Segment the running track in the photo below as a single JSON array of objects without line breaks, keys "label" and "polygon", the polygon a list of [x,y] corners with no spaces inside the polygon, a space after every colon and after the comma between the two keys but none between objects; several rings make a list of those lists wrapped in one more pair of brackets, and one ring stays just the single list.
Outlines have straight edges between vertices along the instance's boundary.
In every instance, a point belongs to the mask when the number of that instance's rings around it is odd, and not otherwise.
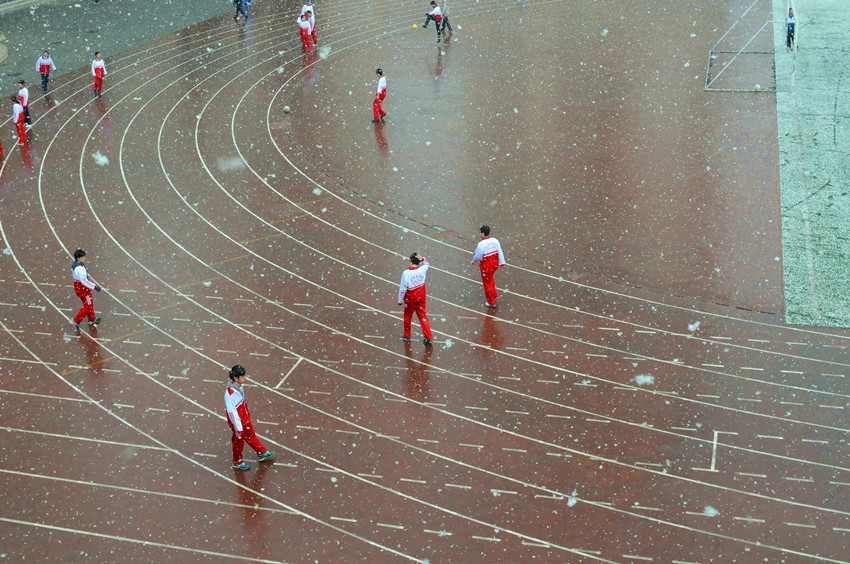
[{"label": "running track", "polygon": [[[775,164],[775,103],[767,95],[701,100],[711,119],[686,112],[669,121],[652,105],[670,89],[681,103],[701,97],[689,68],[648,94],[624,91],[631,117],[593,88],[616,76],[651,80],[658,49],[696,62],[743,8],[739,5],[652,14],[646,20],[664,30],[647,39],[631,35],[636,58],[606,59],[636,24],[623,4],[582,11],[582,27],[552,38],[535,29],[514,43],[492,33],[520,22],[572,22],[564,2],[454,2],[452,41],[436,49],[432,29],[412,32],[425,3],[368,2],[381,26],[359,20],[354,5],[330,0],[317,6],[321,55],[301,56],[291,3],[260,2],[251,22],[212,21],[108,59],[104,98],[92,100],[87,71],[57,81],[48,97],[34,96],[30,146],[7,149],[0,176],[0,232],[5,250],[0,267],[4,423],[0,475],[0,552],[15,561],[498,562],[848,562],[847,333],[783,325],[778,247],[778,168]],[[263,442],[278,453],[274,463],[232,472],[222,398],[227,366],[240,362],[249,370],[248,402]],[[395,295],[404,257],[415,249],[431,259],[428,308],[437,340],[433,348],[402,343]],[[500,309],[486,312],[477,272],[468,264],[478,224],[488,221],[507,249],[509,268],[498,274]],[[68,321],[79,306],[69,286],[70,251],[85,246],[92,275],[106,290],[94,296],[102,327],[74,334]],[[375,65],[389,70],[388,126],[368,124]],[[641,203],[651,210],[625,229],[625,212]],[[649,195],[624,190],[641,168]],[[723,250],[707,251],[703,243],[714,224]],[[720,31],[696,44],[688,38],[713,24]],[[537,72],[552,76],[552,84],[523,81]],[[733,147],[742,159],[706,157]],[[581,74],[607,61],[606,72]]]}]

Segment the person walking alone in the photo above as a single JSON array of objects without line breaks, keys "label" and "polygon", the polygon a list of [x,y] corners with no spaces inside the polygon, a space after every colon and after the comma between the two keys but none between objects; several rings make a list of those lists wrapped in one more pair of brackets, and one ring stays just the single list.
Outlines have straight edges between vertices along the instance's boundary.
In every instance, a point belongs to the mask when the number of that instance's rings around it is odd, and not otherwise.
[{"label": "person walking alone", "polygon": [[388,114],[382,110],[382,103],[386,96],[387,88],[387,80],[383,73],[382,69],[378,68],[375,73],[379,77],[375,99],[373,103],[373,118],[372,123],[384,123],[384,117]]},{"label": "person walking alone", "polygon": [[488,225],[483,225],[479,228],[482,239],[478,244],[471,262],[471,264],[479,263],[480,270],[485,294],[487,307],[492,308],[497,307],[496,300],[498,296],[493,275],[499,268],[504,268],[506,265],[503,252],[500,244],[498,240],[489,236],[490,230]]},{"label": "person walking alone", "polygon": [[102,87],[103,77],[107,75],[108,73],[105,67],[105,62],[101,59],[100,52],[96,52],[95,57],[92,63],[92,75],[94,78],[94,97],[101,97],[102,93]]},{"label": "person walking alone", "polygon": [[43,91],[46,92],[48,87],[49,76],[51,71],[56,70],[56,67],[48,51],[44,51],[43,55],[36,61],[36,72],[41,73],[41,82]]},{"label": "person walking alone", "polygon": [[796,19],[793,8],[789,8],[788,16],[787,16],[785,21],[786,33],[786,52],[789,52],[793,46],[795,39],[795,33]]},{"label": "person walking alone", "polygon": [[224,397],[227,414],[228,423],[232,431],[232,468],[238,470],[247,470],[251,467],[243,461],[242,451],[246,442],[257,453],[259,462],[270,460],[276,453],[269,451],[264,447],[256,436],[245,399],[243,384],[247,381],[246,371],[241,365],[237,364],[229,372],[230,381],[227,385]]},{"label": "person walking alone", "polygon": [[247,20],[249,19],[247,14],[243,8],[243,0],[233,0],[235,6],[234,21],[238,21],[238,17],[241,12],[243,17]]},{"label": "person walking alone", "polygon": [[409,342],[411,338],[411,327],[413,312],[417,314],[424,336],[424,344],[429,347],[432,343],[433,337],[426,311],[426,289],[425,282],[427,271],[430,265],[427,260],[418,253],[412,253],[409,258],[411,266],[402,273],[398,297],[398,305],[404,305],[403,340]]},{"label": "person walking alone", "polygon": [[95,316],[92,298],[92,289],[100,293],[101,287],[88,279],[86,263],[86,255],[85,251],[81,249],[77,249],[73,255],[75,259],[72,268],[75,294],[81,299],[83,304],[74,319],[74,327],[76,331],[80,331],[80,325],[84,318],[88,318],[88,322],[90,326],[95,326],[101,324],[101,318]]}]

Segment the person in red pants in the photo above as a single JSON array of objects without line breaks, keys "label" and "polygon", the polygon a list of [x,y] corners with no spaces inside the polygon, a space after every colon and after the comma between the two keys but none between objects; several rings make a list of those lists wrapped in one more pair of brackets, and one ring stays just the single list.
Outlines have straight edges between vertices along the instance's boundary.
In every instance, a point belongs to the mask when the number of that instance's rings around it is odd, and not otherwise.
[{"label": "person in red pants", "polygon": [[388,114],[382,110],[382,103],[386,95],[387,85],[387,80],[383,73],[382,69],[379,68],[375,70],[379,78],[377,88],[376,96],[373,105],[373,118],[372,123],[384,123],[384,117]]},{"label": "person in red pants", "polygon": [[417,315],[424,335],[424,344],[429,347],[432,343],[433,337],[426,311],[426,293],[425,280],[429,264],[427,260],[418,253],[412,253],[409,258],[411,266],[402,273],[398,297],[398,305],[404,305],[404,331],[402,339],[409,342],[411,338],[411,324],[414,311]]},{"label": "person in red pants", "polygon": [[100,56],[100,52],[96,52],[95,57],[92,63],[92,75],[94,78],[94,97],[100,97],[102,93],[102,87],[103,77],[107,75],[108,73],[105,67],[105,63]]},{"label": "person in red pants", "polygon": [[23,145],[27,143],[25,124],[25,118],[23,106],[20,103],[17,96],[13,95],[10,98],[13,104],[13,111],[12,120],[16,127],[19,139],[18,140],[18,145]]},{"label": "person in red pants", "polygon": [[245,402],[243,385],[247,380],[246,372],[243,366],[236,364],[230,371],[229,375],[230,381],[227,386],[224,397],[229,425],[232,431],[232,449],[233,453],[232,468],[239,470],[247,470],[251,467],[243,461],[242,453],[245,442],[257,452],[259,462],[270,460],[276,453],[266,449],[260,442],[255,433],[248,409]]},{"label": "person in red pants", "polygon": [[84,318],[87,318],[90,326],[95,326],[101,324],[101,318],[95,316],[92,298],[92,289],[100,293],[101,287],[88,279],[86,263],[86,255],[85,251],[81,249],[77,249],[73,255],[75,260],[72,266],[75,293],[81,299],[83,304],[74,319],[74,324],[75,330],[79,331],[80,325]]},{"label": "person in red pants", "polygon": [[311,49],[311,34],[312,30],[309,18],[312,12],[308,11],[298,17],[297,22],[300,28],[300,34],[302,45],[302,52],[310,53]]},{"label": "person in red pants", "polygon": [[504,268],[506,265],[502,249],[498,240],[489,236],[490,232],[490,228],[486,225],[481,225],[480,230],[482,239],[478,244],[471,262],[472,264],[479,263],[480,270],[485,294],[487,307],[493,308],[497,307],[496,300],[498,295],[496,289],[493,274],[500,268]]}]

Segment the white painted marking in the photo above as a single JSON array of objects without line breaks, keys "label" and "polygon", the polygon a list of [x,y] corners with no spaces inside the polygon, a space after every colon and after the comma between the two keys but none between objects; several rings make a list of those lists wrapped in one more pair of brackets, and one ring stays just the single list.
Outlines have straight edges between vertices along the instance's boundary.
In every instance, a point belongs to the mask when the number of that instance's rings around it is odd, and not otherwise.
[{"label": "white painted marking", "polygon": [[292,367],[283,377],[279,383],[275,386],[276,389],[280,387],[292,373],[297,367],[301,362],[304,358],[299,358],[295,364]]},{"label": "white painted marking", "polygon": [[336,521],[340,521],[353,523],[357,523],[357,519],[346,518],[336,517],[332,516],[328,518]]},{"label": "white painted marking", "polygon": [[475,410],[487,411],[489,409],[484,407],[468,406],[464,406],[466,409]]},{"label": "white painted marking", "polygon": [[405,482],[423,484],[428,483],[424,480],[409,479],[405,478],[401,478],[398,480]]}]

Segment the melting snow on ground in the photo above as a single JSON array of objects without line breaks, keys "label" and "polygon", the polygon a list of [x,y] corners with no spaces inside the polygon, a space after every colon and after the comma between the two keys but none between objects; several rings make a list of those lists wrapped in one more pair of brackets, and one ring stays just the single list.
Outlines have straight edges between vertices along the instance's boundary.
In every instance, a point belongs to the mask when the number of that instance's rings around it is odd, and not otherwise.
[{"label": "melting snow on ground", "polygon": [[94,158],[96,164],[100,166],[105,166],[109,164],[109,161],[107,157],[103,155],[100,151],[98,151],[91,156]]},{"label": "melting snow on ground", "polygon": [[226,172],[234,170],[238,170],[244,168],[245,164],[243,160],[239,157],[219,157],[217,160],[217,165],[218,169],[222,172]]},{"label": "melting snow on ground", "polygon": [[638,375],[629,381],[636,383],[639,386],[650,385],[654,384],[654,376],[650,375]]}]

